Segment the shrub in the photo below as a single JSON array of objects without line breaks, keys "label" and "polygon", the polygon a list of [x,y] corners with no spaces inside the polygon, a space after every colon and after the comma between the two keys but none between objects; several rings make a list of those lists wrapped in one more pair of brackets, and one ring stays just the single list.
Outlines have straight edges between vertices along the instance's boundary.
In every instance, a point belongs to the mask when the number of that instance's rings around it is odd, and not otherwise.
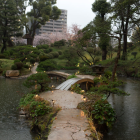
[{"label": "shrub", "polygon": [[31,58],[30,61],[31,64],[34,64],[35,63],[35,59],[33,58]]},{"label": "shrub", "polygon": [[15,59],[14,61],[14,65],[16,62],[20,62],[20,60],[19,59]]},{"label": "shrub", "polygon": [[88,66],[81,66],[83,67],[79,67],[79,69],[80,73],[87,74],[92,74],[92,69]]},{"label": "shrub", "polygon": [[98,123],[99,124],[105,124],[109,127],[111,127],[114,123],[116,120],[115,116],[115,112],[114,110],[108,102],[103,100],[98,100],[94,105],[94,110],[91,111],[91,112],[93,115],[94,121],[95,119]]},{"label": "shrub", "polygon": [[49,58],[45,55],[43,55],[39,57],[40,59],[40,61],[44,61],[48,59]]},{"label": "shrub", "polygon": [[20,104],[19,106],[21,107],[25,107],[24,108],[28,113],[29,111],[29,113],[32,118],[36,118],[36,117],[44,115],[49,113],[52,109],[53,108],[48,105],[50,105],[49,102],[46,101],[39,97],[35,97],[35,95],[33,94],[29,94],[25,95],[22,99],[21,97]]},{"label": "shrub", "polygon": [[50,59],[54,58],[52,54],[48,54],[45,56],[49,59]]},{"label": "shrub", "polygon": [[59,55],[62,55],[62,51],[58,50],[60,51],[58,51]]},{"label": "shrub", "polygon": [[27,68],[28,70],[29,66],[30,65],[25,64],[24,63],[24,68]]},{"label": "shrub", "polygon": [[4,72],[3,71],[2,67],[1,69],[0,67],[0,73]]},{"label": "shrub", "polygon": [[54,50],[51,48],[49,48],[49,51],[52,52]]},{"label": "shrub", "polygon": [[73,74],[69,76],[68,75],[67,79],[75,78],[78,77],[74,74]]},{"label": "shrub", "polygon": [[2,76],[6,77],[6,71],[5,69],[2,73]]},{"label": "shrub", "polygon": [[1,54],[0,53],[0,58],[5,58],[5,55]]},{"label": "shrub", "polygon": [[52,52],[49,54],[52,54],[54,58],[58,58],[59,57],[59,53],[57,52]]},{"label": "shrub", "polygon": [[45,60],[47,61],[40,62],[40,64],[38,66],[39,70],[45,71],[49,71],[57,69],[57,65],[55,61],[53,60]]},{"label": "shrub", "polygon": [[18,70],[22,69],[23,67],[23,63],[21,62],[16,62],[15,65],[16,65]]},{"label": "shrub", "polygon": [[48,77],[47,73],[41,72],[42,73],[37,73],[30,76],[25,80],[24,85],[25,86],[29,88],[33,86],[38,85],[39,87],[38,86],[39,92],[42,92],[49,89],[48,82],[49,84],[50,80]]},{"label": "shrub", "polygon": [[17,70],[17,66],[15,64],[11,66],[12,71],[13,70]]}]

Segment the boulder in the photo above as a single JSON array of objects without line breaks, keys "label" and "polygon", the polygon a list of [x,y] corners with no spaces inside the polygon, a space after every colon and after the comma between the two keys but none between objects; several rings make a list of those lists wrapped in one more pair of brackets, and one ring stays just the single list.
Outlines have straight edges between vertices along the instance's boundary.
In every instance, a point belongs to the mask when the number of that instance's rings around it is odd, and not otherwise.
[{"label": "boulder", "polygon": [[19,70],[7,70],[6,73],[6,77],[18,77],[20,73]]}]

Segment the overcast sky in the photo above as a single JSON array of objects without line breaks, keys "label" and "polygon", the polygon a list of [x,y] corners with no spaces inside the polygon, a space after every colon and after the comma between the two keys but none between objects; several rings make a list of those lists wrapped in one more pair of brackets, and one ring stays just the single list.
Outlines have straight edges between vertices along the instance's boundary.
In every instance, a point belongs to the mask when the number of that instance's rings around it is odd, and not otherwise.
[{"label": "overcast sky", "polygon": [[96,15],[92,12],[91,7],[92,9],[92,4],[93,4],[95,0],[57,0],[57,4],[56,4],[59,9],[63,9],[67,10],[67,21],[68,27],[72,25],[72,24],[76,24],[81,25],[80,28],[82,28],[86,26],[90,21],[92,21],[95,16]]}]

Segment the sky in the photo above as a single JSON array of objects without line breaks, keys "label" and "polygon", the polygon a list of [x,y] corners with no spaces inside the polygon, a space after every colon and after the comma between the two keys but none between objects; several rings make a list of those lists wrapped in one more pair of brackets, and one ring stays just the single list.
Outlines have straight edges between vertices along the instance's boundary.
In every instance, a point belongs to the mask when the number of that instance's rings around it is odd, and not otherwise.
[{"label": "sky", "polygon": [[67,24],[69,28],[72,24],[75,24],[80,25],[80,29],[81,28],[85,27],[88,23],[94,19],[95,15],[92,11],[91,8],[92,8],[92,4],[96,1],[94,0],[57,0],[57,4],[56,5],[59,9],[63,9],[67,10]]}]

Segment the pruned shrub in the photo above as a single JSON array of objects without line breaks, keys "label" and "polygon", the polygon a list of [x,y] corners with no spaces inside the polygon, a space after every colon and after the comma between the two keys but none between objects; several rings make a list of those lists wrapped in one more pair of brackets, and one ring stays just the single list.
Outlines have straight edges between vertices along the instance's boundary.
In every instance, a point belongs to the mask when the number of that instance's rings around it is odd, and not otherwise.
[{"label": "pruned shrub", "polygon": [[57,63],[53,60],[45,60],[47,61],[40,62],[39,66],[38,64],[38,69],[42,71],[49,71],[57,69]]},{"label": "pruned shrub", "polygon": [[36,62],[34,58],[31,58],[30,61],[31,64],[34,64]]},{"label": "pruned shrub", "polygon": [[48,59],[49,58],[45,55],[43,55],[39,57],[40,59],[40,61],[44,61]]},{"label": "pruned shrub", "polygon": [[24,68],[27,68],[28,70],[29,66],[30,65],[25,64],[24,63]]},{"label": "pruned shrub", "polygon": [[15,64],[11,66],[12,71],[13,70],[17,70],[17,66]]},{"label": "pruned shrub", "polygon": [[14,61],[14,65],[16,62],[20,62],[20,60],[19,59],[15,59]]},{"label": "pruned shrub", "polygon": [[4,72],[3,71],[2,67],[1,69],[0,67],[0,73]]},{"label": "pruned shrub", "polygon": [[16,62],[15,65],[16,65],[18,70],[22,69],[24,65],[23,64],[22,62]]},{"label": "pruned shrub", "polygon": [[59,55],[62,55],[62,51],[58,50],[60,51],[58,51]]},{"label": "pruned shrub", "polygon": [[5,58],[5,55],[1,54],[0,53],[0,58]]}]

